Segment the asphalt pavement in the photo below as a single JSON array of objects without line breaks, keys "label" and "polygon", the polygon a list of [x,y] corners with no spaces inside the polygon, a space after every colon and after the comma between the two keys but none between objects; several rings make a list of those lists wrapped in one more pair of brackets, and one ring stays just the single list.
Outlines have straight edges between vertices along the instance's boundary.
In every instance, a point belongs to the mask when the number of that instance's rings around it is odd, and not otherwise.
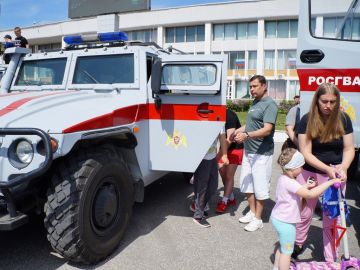
[{"label": "asphalt pavement", "polygon": [[[70,263],[52,251],[46,237],[41,218],[34,219],[27,225],[13,232],[0,232],[0,270],[17,269],[25,270],[34,269],[38,270],[47,269],[132,269],[136,270],[165,269],[212,269],[217,270],[234,269],[238,270],[257,269],[272,269],[272,263],[274,246],[277,240],[276,234],[269,221],[270,212],[274,204],[274,194],[276,181],[281,171],[275,161],[282,143],[276,143],[271,189],[271,199],[267,201],[264,216],[264,228],[252,233],[244,231],[244,225],[238,222],[238,218],[243,215],[247,205],[244,197],[236,187],[236,194],[237,205],[230,208],[228,212],[218,216],[214,211],[218,199],[223,191],[220,179],[218,193],[211,202],[211,210],[208,220],[212,228],[202,228],[193,223],[189,205],[193,195],[192,191],[193,187],[183,179],[181,174],[173,173],[146,188],[145,199],[144,203],[134,205],[132,220],[123,240],[117,250],[106,260],[94,266],[87,266]],[[360,190],[350,181],[347,190],[347,201],[350,207],[353,224],[349,229],[349,235],[350,253],[360,257]],[[313,220],[306,246],[306,251],[300,258],[306,260],[323,260],[322,249],[322,239],[321,221]],[[241,167],[238,167],[235,179],[235,187],[240,186],[238,181]]]}]

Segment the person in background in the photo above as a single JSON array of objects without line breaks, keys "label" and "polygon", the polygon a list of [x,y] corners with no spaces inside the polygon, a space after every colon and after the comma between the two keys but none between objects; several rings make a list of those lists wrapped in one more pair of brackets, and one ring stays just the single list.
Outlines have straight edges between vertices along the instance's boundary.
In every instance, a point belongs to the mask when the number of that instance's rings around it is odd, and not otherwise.
[{"label": "person in background", "polygon": [[21,42],[20,43],[19,47],[28,48],[29,48],[29,44],[26,38],[21,35],[21,28],[17,26],[17,27],[14,28],[14,32],[16,36],[15,39],[15,41]]},{"label": "person in background", "polygon": [[[14,47],[14,42],[13,44],[12,37],[8,34],[4,36],[4,49],[6,50],[7,48]],[[9,64],[9,63],[11,59],[11,55],[7,54],[5,54],[4,53],[3,58],[5,64]]]},{"label": "person in background", "polygon": [[289,111],[286,116],[285,125],[287,135],[289,136],[290,142],[288,142],[289,146],[292,142],[294,148],[295,147],[298,148],[298,141],[296,131],[296,127],[297,125],[300,121],[300,95],[295,95],[294,98],[295,106],[292,107]]},{"label": "person in background", "polygon": [[[353,127],[350,117],[345,113],[340,111],[340,94],[339,90],[335,85],[328,83],[324,83],[319,86],[313,97],[309,112],[302,117],[297,129],[299,144],[299,149],[304,156],[306,161],[303,172],[298,175],[297,179],[300,184],[304,184],[309,177],[315,178],[319,184],[326,182],[330,179],[338,178],[335,176],[340,174],[340,178],[345,181],[347,180],[347,171],[354,157],[355,153],[353,135]],[[301,222],[296,225],[296,243],[292,257],[295,258],[303,252],[303,246],[308,234],[315,206],[317,202],[317,198],[307,200],[301,212]],[[337,257],[337,250],[333,245],[334,241],[333,237],[332,228],[333,221],[323,213],[323,236],[324,254],[325,260],[331,262],[336,261]],[[345,184],[341,187],[345,190]]]},{"label": "person in background", "polygon": [[301,204],[301,198],[309,199],[312,198],[316,198],[322,194],[327,188],[336,183],[341,183],[341,179],[333,179],[323,183],[316,187],[316,181],[310,181],[303,185],[296,181],[296,177],[301,173],[303,164],[305,163],[304,157],[300,152],[293,148],[285,148],[281,153],[278,159],[278,163],[282,169],[283,173],[278,180],[276,191],[276,203],[271,214],[271,221],[273,226],[278,234],[280,247],[276,250],[273,270],[288,270],[290,266],[291,256],[294,246],[296,235],[296,223],[301,221],[300,216]]},{"label": "person in background", "polygon": [[[224,187],[224,194],[222,200],[218,202],[216,210],[217,213],[224,213],[229,205],[235,205],[236,202],[233,191],[234,183],[234,176],[238,166],[242,164],[243,152],[243,143],[238,144],[238,143],[230,141],[230,137],[235,131],[237,129],[241,127],[240,121],[235,112],[227,108],[226,113],[226,119],[225,126],[228,148],[227,156],[229,161],[229,165],[225,166],[219,166],[219,172],[221,176]],[[219,164],[223,163],[218,156]],[[221,152],[218,153],[221,154]]]},{"label": "person in background", "polygon": [[234,140],[238,143],[244,143],[244,154],[242,164],[240,179],[240,191],[246,194],[247,199],[250,209],[245,216],[239,218],[239,223],[248,223],[244,228],[246,231],[253,232],[263,227],[262,216],[265,200],[269,198],[269,192],[272,169],[272,159],[274,151],[274,142],[273,138],[275,130],[275,125],[277,117],[278,108],[274,100],[268,95],[266,81],[265,77],[261,75],[255,75],[250,80],[250,92],[254,99],[252,106],[249,109],[245,125],[235,131]]}]

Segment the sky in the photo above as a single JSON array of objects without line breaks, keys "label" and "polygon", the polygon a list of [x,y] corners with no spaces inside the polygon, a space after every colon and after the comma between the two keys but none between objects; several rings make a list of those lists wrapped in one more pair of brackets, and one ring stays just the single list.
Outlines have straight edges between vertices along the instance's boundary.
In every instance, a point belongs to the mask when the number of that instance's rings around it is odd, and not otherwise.
[{"label": "sky", "polygon": [[[0,0],[1,9],[0,14],[0,30],[12,29],[16,26],[24,27],[28,27],[32,25],[68,20],[68,0]],[[151,0],[151,9],[157,9],[171,7],[193,5],[200,4],[224,2],[231,2],[235,0]]]}]

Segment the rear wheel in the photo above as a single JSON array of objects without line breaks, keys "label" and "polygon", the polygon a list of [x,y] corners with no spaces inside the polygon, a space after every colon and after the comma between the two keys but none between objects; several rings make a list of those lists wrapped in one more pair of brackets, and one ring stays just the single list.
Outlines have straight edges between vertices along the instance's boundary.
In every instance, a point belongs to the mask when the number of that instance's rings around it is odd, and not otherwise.
[{"label": "rear wheel", "polygon": [[84,150],[64,161],[58,167],[56,173],[52,179],[52,185],[48,191],[48,198],[44,208],[46,216],[44,222],[48,233],[47,236],[54,250],[69,260],[89,264],[94,263],[108,256],[118,245],[130,220],[133,200],[133,187],[131,178],[123,161],[114,148],[110,146],[104,146],[93,150]]}]

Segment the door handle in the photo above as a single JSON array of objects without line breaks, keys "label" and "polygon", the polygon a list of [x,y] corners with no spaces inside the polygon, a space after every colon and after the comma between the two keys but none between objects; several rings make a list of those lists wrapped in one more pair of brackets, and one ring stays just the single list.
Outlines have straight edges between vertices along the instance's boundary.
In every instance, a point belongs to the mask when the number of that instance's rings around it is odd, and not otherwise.
[{"label": "door handle", "polygon": [[203,114],[215,113],[214,112],[213,110],[203,109],[198,109],[197,112]]},{"label": "door handle", "polygon": [[305,50],[301,52],[300,59],[303,63],[319,63],[325,56],[325,55],[321,50],[317,49],[313,50]]}]

